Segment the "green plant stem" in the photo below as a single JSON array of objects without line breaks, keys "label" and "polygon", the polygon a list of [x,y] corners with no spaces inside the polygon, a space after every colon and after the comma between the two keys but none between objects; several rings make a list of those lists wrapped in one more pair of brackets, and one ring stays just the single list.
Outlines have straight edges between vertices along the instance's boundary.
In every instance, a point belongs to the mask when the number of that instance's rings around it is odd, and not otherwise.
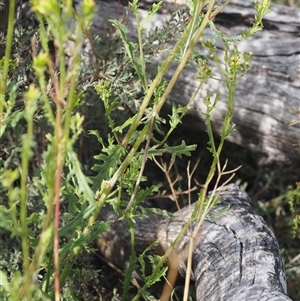
[{"label": "green plant stem", "polygon": [[[164,93],[160,99],[156,107],[157,112],[159,112],[166,101],[167,98],[171,92],[175,84],[178,80],[178,78],[186,64],[192,52],[199,40],[202,35],[204,30],[209,22],[209,17],[212,10],[215,4],[215,1],[211,1],[209,8],[204,17],[200,26],[195,33],[193,38],[191,40],[190,44],[186,49],[186,50],[183,54],[183,56],[168,85]],[[194,14],[197,16],[200,14],[202,5],[202,1],[198,1],[197,4]]]},{"label": "green plant stem", "polygon": [[14,15],[15,9],[15,0],[10,0],[9,3],[9,14],[7,31],[6,44],[5,53],[5,57],[3,67],[3,69],[0,80],[0,129],[2,125],[2,117],[4,110],[5,96],[7,79],[9,68],[11,51],[13,38],[14,25],[15,21]]},{"label": "green plant stem", "polygon": [[[195,229],[194,233],[196,233],[203,222],[209,211],[216,202],[217,198],[212,195],[209,199],[206,205],[204,207],[204,201],[206,196],[208,192],[208,187],[216,171],[217,165],[219,162],[219,157],[224,145],[225,140],[227,137],[232,115],[233,115],[233,108],[235,95],[236,85],[236,79],[229,79],[227,83],[228,95],[228,101],[227,112],[223,124],[220,142],[217,150],[215,149],[214,142],[210,120],[208,120],[207,124],[207,128],[210,142],[212,146],[213,156],[213,161],[209,171],[208,175],[204,184],[198,201],[191,216],[194,221],[195,217],[197,221],[197,226]],[[209,118],[209,116],[205,118]]]},{"label": "green plant stem", "polygon": [[216,16],[228,5],[231,1],[232,0],[227,0],[226,2],[219,7],[212,13],[211,12],[210,18],[212,19],[216,17],[214,16]]},{"label": "green plant stem", "polygon": [[[138,41],[140,56],[139,62],[141,66],[142,70],[143,77],[144,81],[145,82],[141,84],[144,86],[144,90],[147,91],[148,87],[147,77],[145,65],[143,50],[142,33],[142,29],[140,25],[139,15],[138,11],[135,11],[134,13],[136,18],[137,30]],[[137,7],[137,3],[136,3],[132,5],[135,7]],[[137,2],[139,0],[134,0],[134,2]]]},{"label": "green plant stem", "polygon": [[136,181],[134,189],[127,206],[124,211],[124,213],[128,211],[132,206],[134,202],[135,198],[139,188],[143,173],[144,173],[145,165],[146,165],[147,157],[150,145],[151,139],[153,133],[153,129],[155,124],[155,116],[152,116],[152,117],[149,129],[148,130],[148,136],[144,151],[142,162],[140,169],[139,175],[137,181]]},{"label": "green plant stem", "polygon": [[[29,245],[28,236],[27,221],[26,223],[27,217],[27,182],[28,172],[29,156],[28,145],[32,140],[32,135],[33,131],[32,120],[28,121],[28,133],[22,137],[22,172],[21,176],[20,207],[20,222],[22,230],[21,242],[22,242],[23,263],[24,275],[24,286],[29,287],[31,280],[31,276],[28,272],[29,264]],[[26,290],[26,296],[27,300],[31,300],[31,294],[30,290]]]},{"label": "green plant stem", "polygon": [[69,137],[70,133],[70,123],[73,106],[74,102],[76,85],[78,74],[78,72],[73,72],[77,70],[76,69],[80,64],[80,52],[82,41],[82,33],[81,29],[77,26],[76,41],[75,40],[74,56],[72,57],[73,65],[73,69],[74,70],[70,71],[72,75],[70,81],[69,94],[68,92],[66,111],[65,115],[64,128],[64,138],[63,136],[64,141],[67,141]]},{"label": "green plant stem", "polygon": [[140,122],[148,106],[152,96],[156,88],[161,81],[163,77],[167,71],[171,63],[173,62],[175,54],[179,51],[182,44],[187,37],[187,35],[186,30],[179,39],[171,51],[171,53],[168,57],[163,63],[158,73],[153,81],[150,86],[140,107],[136,117],[133,123],[129,129],[122,143],[122,147],[126,148],[132,136],[140,124]]},{"label": "green plant stem", "polygon": [[[221,153],[226,137],[227,139],[227,134],[230,124],[231,118],[233,114],[233,109],[235,93],[236,85],[236,81],[234,80],[235,81],[231,81],[227,84],[228,94],[228,101],[227,110],[224,121],[221,134],[221,138],[220,143],[217,149],[213,148],[213,160],[212,165],[208,174],[206,182],[208,182],[212,177],[214,175],[216,166],[219,160],[219,157]],[[209,123],[210,125],[209,130],[211,137],[213,137],[212,135],[212,131],[211,124]],[[213,142],[213,138],[210,139],[212,139]]]},{"label": "green plant stem", "polygon": [[130,220],[129,222],[130,224],[128,228],[130,235],[130,240],[131,252],[129,260],[129,265],[126,270],[125,274],[124,289],[122,297],[122,301],[126,301],[127,300],[128,292],[130,288],[130,283],[132,279],[132,274],[134,271],[136,267],[136,263],[135,246],[135,240],[134,225],[132,221]]},{"label": "green plant stem", "polygon": [[[43,254],[44,254],[46,249],[45,244],[44,246],[46,240],[47,230],[49,229],[52,218],[54,206],[53,205],[54,194],[54,190],[50,190],[50,192],[48,200],[48,208],[43,227],[41,232],[39,241],[34,253],[33,258],[28,270],[28,274],[31,275],[37,270],[37,267],[39,267],[43,259],[42,253]],[[24,283],[20,289],[20,299],[22,300],[27,287]]]},{"label": "green plant stem", "polygon": [[[75,93],[76,84],[77,78],[77,72],[72,72],[70,83],[69,92],[67,100],[67,105],[65,114],[65,118],[63,130],[64,131],[62,139],[62,143],[65,143],[60,148],[65,148],[69,139],[70,131],[70,123],[73,105],[73,101]],[[57,256],[56,273],[55,284],[56,288],[55,291],[55,295],[56,301],[60,300],[59,299],[59,286],[63,287],[65,280],[69,274],[73,263],[72,261],[71,264],[67,264],[64,268],[59,278],[59,274],[58,253],[58,245],[57,247],[57,253],[56,251]],[[78,47],[74,46],[76,50],[73,58],[74,62],[73,68],[76,68],[77,65],[75,61],[79,64],[79,60],[78,60],[80,52]],[[65,159],[65,152],[61,149],[61,155],[60,153],[61,159],[60,166],[62,167],[64,163]],[[79,248],[69,256],[72,257],[68,259],[73,261],[78,253],[80,249]],[[81,37],[81,32],[78,28],[76,42],[77,46]],[[60,188],[60,184],[61,183],[57,184],[56,193],[58,193]],[[58,234],[59,226],[59,222],[57,220],[56,224],[57,228],[57,236]],[[59,209],[56,209],[56,219],[58,219]],[[65,260],[66,256],[61,256],[60,260],[63,261]],[[59,177],[61,178],[62,168],[61,170],[60,168]],[[56,202],[59,202],[59,196],[56,200]]]},{"label": "green plant stem", "polygon": [[183,53],[183,57],[185,55],[187,50],[190,45],[190,43],[194,34],[195,27],[196,27],[197,20],[199,17],[199,15],[202,10],[204,6],[204,2],[206,1],[201,0],[203,1],[198,1],[197,6],[196,4],[195,10],[192,15],[192,20],[188,27],[187,26],[187,31],[189,32]]}]

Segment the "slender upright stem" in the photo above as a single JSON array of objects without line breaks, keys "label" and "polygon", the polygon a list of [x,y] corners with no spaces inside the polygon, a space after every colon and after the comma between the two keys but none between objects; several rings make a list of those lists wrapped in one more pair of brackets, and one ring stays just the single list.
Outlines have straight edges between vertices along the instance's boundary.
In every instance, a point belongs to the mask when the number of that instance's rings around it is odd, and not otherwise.
[{"label": "slender upright stem", "polygon": [[9,13],[8,20],[7,33],[6,40],[5,57],[3,65],[3,70],[1,75],[0,73],[0,132],[1,134],[2,122],[3,114],[4,110],[5,96],[7,79],[9,68],[11,51],[13,38],[13,34],[15,21],[14,15],[15,9],[15,0],[9,0],[11,1],[6,1],[5,5],[9,4]]}]

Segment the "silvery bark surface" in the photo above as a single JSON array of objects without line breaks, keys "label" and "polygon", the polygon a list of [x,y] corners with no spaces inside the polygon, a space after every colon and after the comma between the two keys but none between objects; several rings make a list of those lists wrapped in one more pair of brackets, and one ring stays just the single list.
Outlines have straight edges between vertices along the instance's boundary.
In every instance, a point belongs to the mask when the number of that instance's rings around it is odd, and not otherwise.
[{"label": "silvery bark surface", "polygon": [[[299,139],[300,124],[290,126],[291,120],[299,120],[299,116],[295,110],[299,109],[300,101],[300,55],[299,50],[300,14],[299,10],[286,7],[273,5],[272,10],[264,19],[264,29],[251,38],[239,44],[239,50],[254,53],[249,72],[238,83],[236,93],[233,120],[236,124],[236,129],[230,136],[228,140],[249,149],[255,153],[261,165],[267,165],[275,162],[279,163],[300,162]],[[233,0],[216,19],[216,23],[219,29],[230,35],[238,35],[253,24],[255,12],[254,7],[254,2],[249,0]],[[210,80],[197,96],[190,114],[197,116],[196,122],[189,125],[193,128],[198,127],[204,129],[203,116],[198,113],[198,109],[205,110],[203,100],[208,90],[213,95],[219,92],[222,98],[212,116],[212,124],[216,135],[220,134],[227,106],[227,91],[225,87],[220,81]],[[120,6],[117,1],[96,0],[98,10],[94,19],[93,32],[105,38],[109,19],[120,18],[126,10],[127,1],[122,1]],[[173,103],[186,104],[194,92],[197,86],[197,67],[193,64],[188,64],[168,99],[169,106]],[[168,11],[175,11],[173,0],[164,0],[164,9],[145,25],[145,29],[150,31],[157,27],[163,26],[170,16]],[[136,40],[135,17],[130,13],[127,19],[131,39]],[[140,0],[140,18],[143,19],[147,14],[147,10],[154,1],[148,0]],[[221,58],[223,54],[223,43],[217,42],[218,54]],[[174,64],[167,73],[166,78],[170,79],[177,65]],[[153,65],[158,64],[165,56],[153,57]],[[208,29],[204,38],[213,38],[214,34]],[[178,8],[186,2],[181,0],[175,2]],[[219,76],[218,70],[214,67],[215,77]],[[149,72],[157,69],[150,66]],[[174,42],[170,41],[170,46]]]},{"label": "silvery bark surface", "polygon": [[[290,300],[286,295],[286,280],[277,240],[272,232],[262,218],[251,207],[249,196],[236,185],[232,184],[221,188],[217,192],[220,196],[220,202],[213,208],[195,236],[195,242],[192,257],[192,268],[191,279],[195,281],[197,301],[206,300],[210,301],[223,300],[229,301],[248,300]],[[170,218],[158,215],[136,220],[135,229],[136,253],[141,254],[145,248],[158,239],[159,243],[154,249],[155,253],[161,255],[168,249],[188,220],[195,205],[184,207]],[[100,214],[99,219],[104,220],[113,220],[110,231],[102,235],[97,242],[101,255],[112,265],[121,270],[127,268],[130,252],[130,240],[128,230],[123,221],[117,219],[117,216],[108,205]],[[179,242],[176,248],[179,260],[181,276],[185,276],[186,268],[186,254],[190,238],[189,233],[194,230],[197,224],[193,222],[189,229]]]}]

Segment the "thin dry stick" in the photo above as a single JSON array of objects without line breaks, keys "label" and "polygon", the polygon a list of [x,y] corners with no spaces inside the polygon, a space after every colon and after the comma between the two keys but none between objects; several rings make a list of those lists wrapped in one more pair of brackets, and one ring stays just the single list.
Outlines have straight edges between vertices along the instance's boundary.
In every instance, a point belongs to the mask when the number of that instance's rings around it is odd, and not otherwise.
[{"label": "thin dry stick", "polygon": [[[145,199],[150,200],[150,199],[165,198],[170,198],[168,199],[172,198],[172,194],[165,194],[163,195],[153,195],[145,198]],[[193,188],[187,190],[181,191],[176,191],[176,196],[187,194],[188,196],[190,193],[190,192],[194,191],[198,188],[197,187],[193,187]]]},{"label": "thin dry stick", "polygon": [[191,205],[191,196],[190,192],[194,190],[194,188],[191,188],[191,181],[194,174],[200,162],[201,159],[200,156],[198,160],[197,160],[191,173],[190,172],[190,161],[188,161],[187,171],[188,183],[188,204]]},{"label": "thin dry stick", "polygon": [[235,173],[241,166],[238,167],[232,170],[225,172],[225,169],[227,165],[227,159],[226,161],[222,169],[223,170],[221,170],[219,162],[218,163],[218,176],[214,187],[209,197],[206,208],[205,209],[202,214],[202,211],[199,212],[201,215],[200,219],[197,224],[193,232],[194,237],[196,236],[199,230],[199,229],[203,222],[208,212],[212,206],[219,196],[219,191],[217,194],[217,188],[219,185],[221,177],[224,175],[232,173],[232,175],[219,187],[223,187],[229,182],[230,182],[235,175]]},{"label": "thin dry stick", "polygon": [[180,207],[177,198],[177,194],[174,188],[174,186],[178,181],[178,176],[173,182],[171,179],[169,174],[175,161],[175,155],[172,155],[172,157],[170,161],[169,167],[164,163],[160,164],[153,155],[153,159],[155,163],[156,163],[159,168],[163,171],[166,177],[170,188],[178,211],[180,211],[180,215],[181,214]]},{"label": "thin dry stick", "polygon": [[[167,280],[164,286],[160,299],[162,301],[168,301],[172,292],[178,275],[179,267],[178,256],[174,250],[174,248],[168,258],[169,262],[169,268],[167,276]],[[154,162],[156,163],[159,168],[163,171],[166,177],[174,199],[177,207],[178,211],[182,214],[181,212],[177,198],[176,192],[173,186],[177,183],[178,179],[177,177],[173,183],[170,177],[170,172],[174,164],[175,160],[175,155],[172,155],[170,162],[169,167],[164,163],[161,164],[156,160],[154,156],[153,157]],[[181,214],[181,218],[184,218],[183,217]]]},{"label": "thin dry stick", "polygon": [[192,266],[192,256],[194,249],[194,235],[190,235],[188,251],[188,253],[187,258],[188,256],[187,264],[185,280],[184,291],[183,301],[187,301],[189,292],[191,274]]},{"label": "thin dry stick", "polygon": [[234,169],[227,171],[225,171],[226,167],[227,167],[228,159],[227,158],[222,169],[221,171],[221,166],[218,161],[218,175],[217,180],[215,185],[214,190],[217,189],[218,186],[217,186],[220,181],[222,176],[229,174],[231,174],[231,175],[222,185],[222,187],[227,185],[227,183],[229,183],[235,175],[236,171],[240,169],[243,166],[241,165],[239,166]]},{"label": "thin dry stick", "polygon": [[[190,246],[189,251],[187,256],[184,256],[185,252],[178,254],[174,249],[169,257],[169,269],[165,285],[164,286],[163,291],[160,298],[160,301],[169,300],[177,278],[179,270],[179,259],[185,261],[187,257],[192,258],[193,246],[193,238],[190,234]],[[190,172],[190,160],[187,167],[188,187],[188,201],[191,205],[191,197],[190,192],[192,191],[191,186],[191,180],[194,173],[200,161],[200,157],[196,163],[191,173]],[[163,172],[164,171],[167,178],[170,179],[169,173],[174,163],[174,159],[170,164],[168,170],[165,165],[164,167],[157,162],[155,163],[162,168]],[[189,267],[188,265],[186,276],[186,282],[189,283],[190,278],[191,262]],[[174,182],[169,182],[171,190],[172,190],[173,194],[177,194],[174,189],[174,185],[176,181]],[[189,290],[188,289],[189,285],[188,284],[185,286],[185,290],[184,294],[188,295]]]}]

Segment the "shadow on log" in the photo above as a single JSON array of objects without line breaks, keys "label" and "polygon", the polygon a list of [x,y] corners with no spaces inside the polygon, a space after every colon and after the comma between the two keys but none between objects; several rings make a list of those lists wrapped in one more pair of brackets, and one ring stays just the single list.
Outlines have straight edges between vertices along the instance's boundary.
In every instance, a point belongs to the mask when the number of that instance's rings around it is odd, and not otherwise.
[{"label": "shadow on log", "polygon": [[[195,281],[197,301],[213,301],[222,300],[227,301],[262,300],[277,301],[292,300],[286,296],[286,281],[277,240],[262,218],[251,208],[249,196],[236,185],[232,184],[218,189],[220,201],[210,212],[208,217],[201,226],[196,236],[196,241],[193,253],[191,279]],[[151,244],[158,239],[159,243],[155,248],[154,252],[161,255],[169,248],[188,220],[195,204],[175,212],[170,219],[160,215],[136,220],[135,227],[136,253],[140,254]],[[100,252],[105,259],[119,269],[123,270],[127,267],[130,253],[130,238],[126,227],[122,221],[116,221],[117,217],[110,207],[105,207],[99,216],[100,220],[116,220],[111,226],[110,231],[102,235],[97,242]],[[187,232],[177,245],[176,253],[181,254],[186,252],[190,237]],[[186,269],[186,260],[180,260],[180,274],[184,277]],[[190,231],[197,226],[192,222]]]}]

